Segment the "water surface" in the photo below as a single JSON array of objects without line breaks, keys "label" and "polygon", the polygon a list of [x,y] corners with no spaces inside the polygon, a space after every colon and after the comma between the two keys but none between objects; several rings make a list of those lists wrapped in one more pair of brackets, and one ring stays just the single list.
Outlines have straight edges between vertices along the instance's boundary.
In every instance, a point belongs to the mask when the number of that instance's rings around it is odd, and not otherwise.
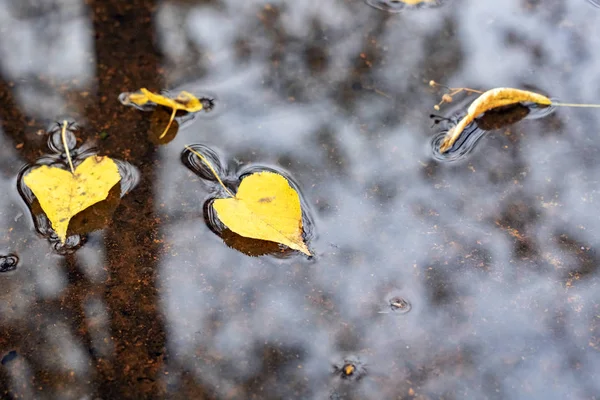
[{"label": "water surface", "polygon": [[[599,111],[561,108],[543,119],[527,119],[484,135],[468,158],[451,163],[434,159],[430,142],[440,129],[428,118],[441,93],[426,85],[432,79],[451,86],[536,88],[564,101],[591,103],[600,101],[600,11],[587,1],[446,1],[438,7],[387,13],[360,1],[143,1],[69,0],[38,3],[0,0],[0,188],[0,257],[18,256],[18,263],[0,274],[0,397],[54,399],[170,398],[221,399],[566,399],[597,399],[600,393],[600,218]],[[132,164],[140,174],[137,186],[121,198],[108,227],[86,235],[85,242],[74,252],[59,255],[49,241],[37,232],[29,208],[16,189],[19,170],[48,152],[46,128],[65,118],[79,123],[78,144],[95,145],[99,153]],[[181,161],[185,144],[202,145],[214,152],[224,171],[245,171],[259,166],[287,173],[298,187],[313,225],[309,244],[316,256],[251,257],[226,245],[205,222],[204,205],[214,194],[208,181]],[[151,140],[158,116],[120,104],[119,94],[143,88],[215,95],[215,111],[182,122],[166,143]],[[464,97],[441,109],[444,116],[464,108],[474,97]],[[392,308],[400,298],[411,306],[407,313]]]}]

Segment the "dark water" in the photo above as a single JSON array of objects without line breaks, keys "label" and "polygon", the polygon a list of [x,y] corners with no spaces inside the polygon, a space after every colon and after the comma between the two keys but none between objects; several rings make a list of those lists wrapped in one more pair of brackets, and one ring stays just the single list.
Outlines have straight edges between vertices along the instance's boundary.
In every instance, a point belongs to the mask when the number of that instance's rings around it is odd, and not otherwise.
[{"label": "dark water", "polygon": [[[435,158],[430,144],[441,128],[428,118],[442,93],[426,84],[432,79],[452,86],[532,88],[566,102],[598,102],[600,98],[600,10],[585,0],[444,1],[435,7],[385,12],[358,0],[260,2],[256,1],[31,1],[1,0],[0,5],[0,215],[0,360],[0,398],[58,399],[172,398],[193,399],[600,399],[600,195],[600,111],[562,108],[543,118],[526,120],[485,134],[467,156],[452,163]],[[107,228],[81,235],[82,244],[62,253],[37,229],[36,220],[18,190],[18,172],[48,153],[48,128],[65,119],[78,122],[77,143],[131,165],[137,185],[117,200]],[[210,150],[232,188],[244,172],[267,168],[286,174],[298,186],[311,228],[309,242],[314,258],[298,254],[251,256],[227,246],[206,221],[205,203],[215,195],[214,183],[183,153],[186,143]],[[162,140],[154,140],[170,117],[121,105],[118,95],[144,88],[213,96],[216,108],[193,119],[180,119]],[[458,97],[439,112],[445,117],[464,109],[474,97]]]}]

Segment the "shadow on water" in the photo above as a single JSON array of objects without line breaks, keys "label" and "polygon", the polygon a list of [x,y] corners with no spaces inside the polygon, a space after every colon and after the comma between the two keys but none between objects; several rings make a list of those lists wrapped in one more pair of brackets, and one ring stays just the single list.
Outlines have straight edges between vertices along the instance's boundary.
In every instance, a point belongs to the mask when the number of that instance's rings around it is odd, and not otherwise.
[{"label": "shadow on water", "polygon": [[[529,1],[299,1],[111,0],[27,2],[0,0],[0,223],[0,398],[355,399],[595,399],[600,391],[599,257],[600,147],[598,133],[600,113],[590,109],[542,109],[523,104],[485,114],[464,132],[447,155],[435,154],[429,110],[438,101],[426,83],[435,78],[454,86],[538,88],[570,101],[597,103],[600,80],[600,14],[593,1],[551,2]],[[95,153],[118,160],[123,181],[99,208],[77,217],[69,233],[68,252],[53,247],[51,225],[20,181],[20,170],[43,163],[65,167],[64,148],[50,131],[64,119],[77,122],[67,141],[77,158]],[[316,256],[309,258],[274,243],[244,239],[222,225],[212,211],[211,200],[224,194],[213,175],[184,148],[190,144],[210,161],[229,189],[235,191],[246,175],[267,169],[284,175],[301,196],[305,239]],[[142,88],[215,97],[214,113],[179,114],[163,138],[171,110],[161,107],[142,110],[120,104],[119,96]],[[463,115],[458,111],[438,123],[435,131],[449,129]]]}]

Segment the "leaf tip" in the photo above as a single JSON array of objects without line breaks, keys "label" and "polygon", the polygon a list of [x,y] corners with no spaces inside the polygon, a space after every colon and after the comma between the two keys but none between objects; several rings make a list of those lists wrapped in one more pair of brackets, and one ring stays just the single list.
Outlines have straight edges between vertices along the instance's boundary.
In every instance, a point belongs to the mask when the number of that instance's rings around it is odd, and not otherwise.
[{"label": "leaf tip", "polygon": [[308,256],[313,256],[313,255],[305,244],[303,244],[299,250],[301,252]]}]

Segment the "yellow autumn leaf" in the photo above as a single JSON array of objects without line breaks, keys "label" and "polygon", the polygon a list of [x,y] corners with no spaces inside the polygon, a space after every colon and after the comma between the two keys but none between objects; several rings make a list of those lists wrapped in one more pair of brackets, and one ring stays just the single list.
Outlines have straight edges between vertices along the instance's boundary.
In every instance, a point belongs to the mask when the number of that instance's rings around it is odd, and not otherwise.
[{"label": "yellow autumn leaf", "polygon": [[470,124],[479,116],[487,111],[504,106],[527,102],[547,106],[552,105],[552,101],[547,97],[533,92],[511,88],[496,88],[487,91],[480,95],[469,107],[465,116],[459,121],[457,125],[450,129],[448,133],[440,145],[440,152],[443,153],[449,150],[460,136],[466,127]]},{"label": "yellow autumn leaf", "polygon": [[74,168],[66,141],[66,130],[68,122],[64,120],[61,136],[71,171],[56,167],[44,165],[34,169],[22,178],[25,184],[32,191],[51,223],[54,230],[63,243],[66,241],[66,236],[69,223],[72,217],[91,206],[106,199],[112,187],[116,185],[121,179],[116,163],[108,157],[94,156],[87,157],[81,164]]},{"label": "yellow autumn leaf", "polygon": [[179,110],[191,113],[198,112],[205,108],[204,106],[203,99],[199,99],[192,94],[186,91],[182,91],[174,98],[172,98],[151,92],[145,88],[141,88],[138,92],[130,93],[126,93],[122,98],[123,104],[134,104],[138,106],[144,106],[149,104],[156,105],[161,105],[172,109],[171,117],[164,131],[158,139],[162,139],[167,132],[172,123],[177,111]]},{"label": "yellow autumn leaf", "polygon": [[158,94],[153,93],[145,88],[141,88],[139,92],[129,93],[126,97],[130,102],[136,105],[141,106],[147,105],[149,103],[160,105],[176,110],[181,110],[189,112],[196,112],[203,109],[203,105],[201,101],[192,94],[186,91],[181,91],[175,98],[171,98]]},{"label": "yellow autumn leaf", "polygon": [[303,239],[302,211],[299,196],[295,189],[291,187],[287,179],[281,175],[273,172],[263,171],[251,174],[242,180],[235,195],[225,186],[215,170],[205,157],[186,145],[186,148],[200,158],[209,168],[220,184],[231,197],[227,198],[217,199],[213,202],[213,207],[220,221],[230,230],[240,236],[279,243],[310,256],[311,254]]},{"label": "yellow autumn leaf", "polygon": [[116,163],[108,157],[90,156],[77,166],[73,173],[63,169],[44,165],[33,170],[24,177],[25,184],[31,189],[51,223],[54,230],[64,244],[69,223],[73,216],[91,206],[105,199],[111,188],[119,182],[121,178]]},{"label": "yellow autumn leaf", "polygon": [[272,241],[283,244],[293,249],[298,250],[306,254],[311,255],[302,238],[302,215],[299,197],[297,193],[289,184],[286,178],[273,172],[264,171],[252,174],[242,180],[235,197],[215,200],[213,206],[224,225],[234,232],[242,236],[257,239]]}]

